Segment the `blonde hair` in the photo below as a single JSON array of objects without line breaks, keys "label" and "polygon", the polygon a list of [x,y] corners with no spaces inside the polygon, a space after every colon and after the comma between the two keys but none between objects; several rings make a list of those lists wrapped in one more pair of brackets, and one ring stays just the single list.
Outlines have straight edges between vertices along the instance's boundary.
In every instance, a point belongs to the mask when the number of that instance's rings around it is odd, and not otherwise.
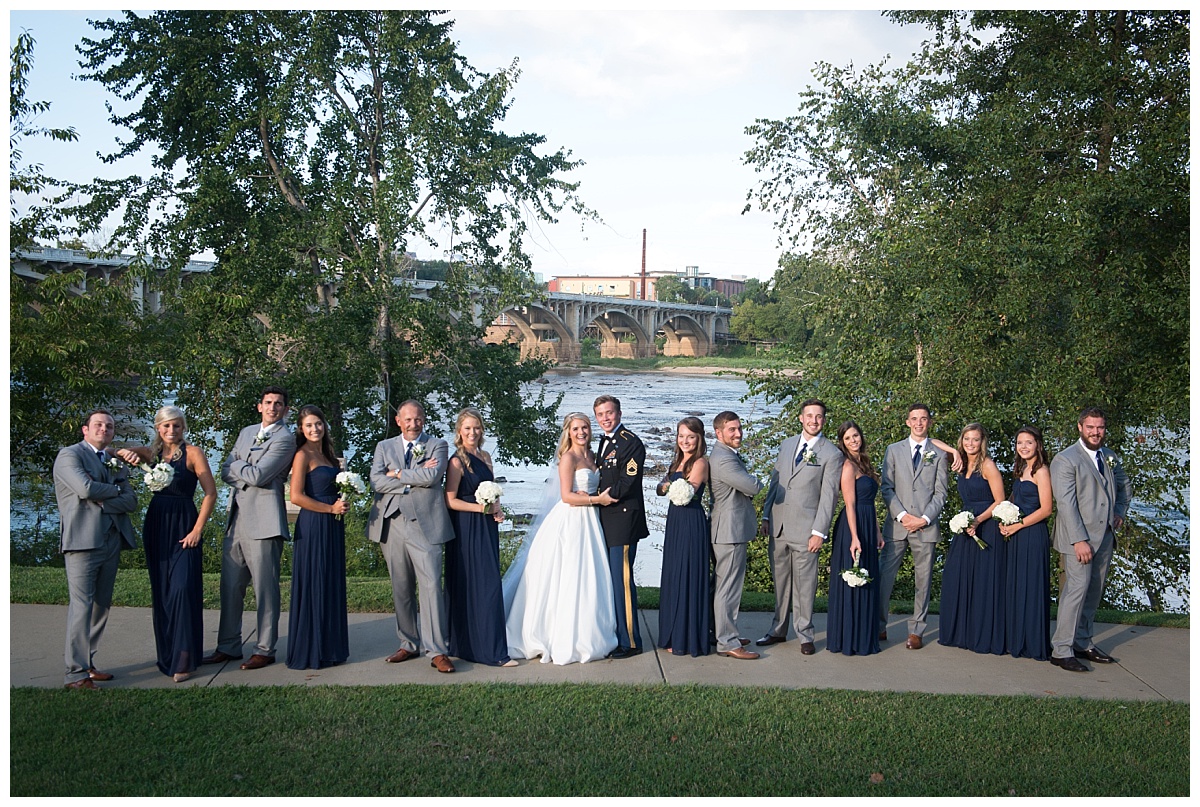
[{"label": "blonde hair", "polygon": [[456,418],[454,442],[456,449],[456,455],[467,471],[472,471],[469,456],[462,441],[460,430],[464,422],[469,419],[475,419],[480,424],[481,434],[481,447],[482,445],[482,438],[486,433],[486,428],[481,414],[475,407],[466,407],[459,412]]},{"label": "blonde hair", "polygon": [[564,419],[557,452],[555,457],[560,459],[571,447],[570,427],[573,422],[577,420],[581,420],[587,425],[589,432],[589,441],[591,430],[591,419],[586,415],[579,412],[571,412]]},{"label": "blonde hair", "polygon": [[[179,408],[171,405],[167,405],[160,408],[156,413],[154,420],[154,436],[151,442],[150,449],[152,458],[159,457],[164,445],[163,441],[158,431],[158,426],[164,423],[176,420],[181,421],[184,432],[187,426],[185,413]],[[185,444],[182,439],[170,457],[162,457],[163,460],[170,462],[178,459],[183,453]]]}]

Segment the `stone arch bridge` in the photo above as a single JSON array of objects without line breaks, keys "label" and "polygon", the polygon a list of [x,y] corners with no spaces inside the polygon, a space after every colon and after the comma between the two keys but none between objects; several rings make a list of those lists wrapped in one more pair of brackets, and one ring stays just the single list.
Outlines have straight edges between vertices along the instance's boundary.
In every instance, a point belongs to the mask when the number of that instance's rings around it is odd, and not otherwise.
[{"label": "stone arch bridge", "polygon": [[[582,341],[592,334],[599,338],[602,358],[635,358],[655,356],[660,333],[664,338],[664,356],[710,356],[718,337],[728,334],[731,308],[552,292],[542,300],[503,311],[487,329],[485,341],[495,343],[511,340],[520,345],[522,357],[537,356],[563,365],[580,362]],[[107,281],[127,271],[134,258],[129,256],[97,257],[79,249],[36,248],[12,252],[9,260],[13,273],[35,283],[48,273],[84,269],[84,278],[74,292],[85,295],[92,280]],[[156,313],[163,308],[159,294],[143,281],[131,288],[131,294],[146,313]],[[213,262],[190,261],[183,269],[184,276],[213,271]],[[409,281],[415,296],[425,296],[437,283],[432,281]],[[484,296],[486,289],[475,293]]]},{"label": "stone arch bridge", "polygon": [[637,358],[657,355],[656,339],[660,333],[665,339],[663,354],[669,356],[704,356],[712,354],[718,335],[728,334],[731,309],[717,307],[554,292],[548,294],[544,301],[506,310],[488,329],[487,342],[498,342],[509,338],[520,343],[522,357],[536,356],[562,364],[571,364],[580,362],[582,341],[592,332],[600,338],[601,358]]}]

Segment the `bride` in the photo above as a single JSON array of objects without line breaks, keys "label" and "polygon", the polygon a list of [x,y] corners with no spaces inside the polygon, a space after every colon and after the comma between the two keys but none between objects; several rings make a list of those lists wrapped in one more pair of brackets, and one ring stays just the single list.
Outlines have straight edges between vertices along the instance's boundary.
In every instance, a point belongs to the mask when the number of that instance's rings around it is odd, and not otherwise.
[{"label": "bride", "polygon": [[551,484],[551,495],[547,497],[519,552],[505,576],[503,590],[509,655],[514,658],[531,658],[540,655],[543,663],[565,664],[602,659],[616,647],[615,606],[605,541],[595,506],[615,502],[607,489],[597,494],[599,475],[590,452],[591,426],[588,416],[573,412],[565,417],[558,449],[557,485]]}]

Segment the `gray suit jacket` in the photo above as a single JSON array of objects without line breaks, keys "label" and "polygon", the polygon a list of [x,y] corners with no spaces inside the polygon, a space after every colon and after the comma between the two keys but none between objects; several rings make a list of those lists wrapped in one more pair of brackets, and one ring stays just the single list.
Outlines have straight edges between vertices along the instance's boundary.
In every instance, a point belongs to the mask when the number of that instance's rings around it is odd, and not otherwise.
[{"label": "gray suit jacket", "polygon": [[823,436],[810,450],[817,456],[814,464],[806,460],[797,465],[794,459],[803,435],[795,435],[784,440],[776,463],[771,474],[770,486],[763,511],[768,516],[770,533],[776,540],[806,545],[814,531],[829,536],[838,494],[841,469],[844,458],[842,452]]},{"label": "gray suit jacket", "polygon": [[883,524],[883,537],[887,540],[902,540],[910,535],[896,519],[903,512],[919,517],[928,517],[930,524],[914,534],[924,543],[936,543],[939,538],[939,519],[947,497],[947,456],[926,440],[925,450],[935,453],[928,465],[922,457],[914,472],[908,438],[888,446],[882,467],[880,491],[889,514]]},{"label": "gray suit jacket", "polygon": [[717,441],[713,445],[710,455],[710,485],[713,501],[711,515],[711,541],[715,544],[740,544],[747,543],[754,538],[756,531],[755,507],[752,498],[762,489],[762,483],[746,471],[744,463],[733,449]]},{"label": "gray suit jacket", "polygon": [[269,539],[289,535],[284,495],[284,484],[290,470],[295,450],[294,436],[285,425],[279,425],[261,445],[254,444],[261,425],[256,424],[245,428],[240,432],[233,449],[221,467],[221,477],[232,489],[226,533],[236,539]]},{"label": "gray suit jacket", "polygon": [[1053,458],[1050,466],[1053,492],[1057,509],[1053,538],[1055,549],[1061,553],[1072,553],[1072,544],[1087,540],[1094,551],[1098,549],[1108,529],[1114,526],[1115,518],[1125,518],[1132,496],[1132,486],[1116,454],[1102,446],[1099,453],[1105,457],[1105,472],[1102,476],[1083,446],[1080,440]]},{"label": "gray suit jacket", "polygon": [[[380,441],[377,445],[370,473],[370,480],[374,495],[366,529],[369,540],[378,543],[384,537],[387,519],[401,517],[416,521],[423,538],[431,545],[444,544],[454,538],[443,489],[443,482],[448,463],[448,446],[446,441],[423,433],[416,442],[426,448],[419,460],[415,455],[407,467],[404,461],[403,439],[399,436]],[[430,468],[421,467],[431,458],[438,460],[437,466]],[[385,476],[389,470],[401,470],[400,478]]]},{"label": "gray suit jacket", "polygon": [[53,465],[53,476],[60,518],[61,552],[102,548],[104,538],[109,530],[115,528],[128,548],[136,548],[137,540],[128,514],[137,507],[137,497],[129,483],[125,467],[114,473],[103,464],[86,440],[60,450]]}]

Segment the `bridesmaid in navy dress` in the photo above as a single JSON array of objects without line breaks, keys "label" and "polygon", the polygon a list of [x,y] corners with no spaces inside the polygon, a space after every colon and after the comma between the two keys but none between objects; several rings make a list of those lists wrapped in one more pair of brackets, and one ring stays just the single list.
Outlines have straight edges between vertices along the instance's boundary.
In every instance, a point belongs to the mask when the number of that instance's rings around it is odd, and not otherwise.
[{"label": "bridesmaid in navy dress", "polygon": [[1049,629],[1050,591],[1050,541],[1046,520],[1052,511],[1053,501],[1049,463],[1041,432],[1034,427],[1026,426],[1017,432],[1012,501],[1021,511],[1022,521],[1012,525],[1001,525],[999,529],[1007,542],[1006,601],[1006,650],[1014,657],[1048,660],[1051,650]]},{"label": "bridesmaid in navy dress", "polygon": [[[957,486],[964,508],[975,514],[976,520],[964,533],[955,538],[948,555],[943,577],[939,643],[969,649],[979,653],[1003,654],[1005,650],[1005,595],[1006,548],[997,522],[991,519],[993,509],[1003,498],[1003,482],[998,468],[987,452],[987,433],[980,423],[971,423],[963,428],[956,448],[965,466],[965,473],[957,474]],[[984,543],[981,549],[976,538]]]},{"label": "bridesmaid in navy dress", "polygon": [[[174,470],[174,477],[167,487],[153,494],[144,519],[144,544],[151,587],[153,625],[159,670],[179,683],[188,679],[202,658],[202,555],[200,544],[203,529],[215,507],[216,486],[204,452],[184,442],[186,420],[183,411],[173,406],[164,406],[156,413],[154,424],[156,434],[150,446],[123,449],[117,454],[132,464],[168,462]],[[199,513],[194,502],[194,494],[198,483],[204,494]]]},{"label": "bridesmaid in navy dress", "polygon": [[666,522],[661,571],[658,645],[675,655],[689,655],[695,657],[708,654],[712,615],[709,583],[710,525],[702,505],[702,499],[709,476],[703,423],[697,417],[686,417],[677,424],[676,449],[667,477],[657,485],[658,496],[667,495],[671,482],[684,478],[693,489],[693,496],[686,505],[669,504]]},{"label": "bridesmaid in navy dress", "polygon": [[455,539],[446,543],[444,563],[449,625],[449,655],[470,661],[493,666],[516,667],[508,652],[499,558],[498,523],[505,517],[498,501],[487,504],[476,502],[476,492],[481,483],[494,480],[490,455],[482,449],[484,428],[481,414],[475,408],[466,408],[457,415],[455,430],[455,452],[448,464],[445,487]]},{"label": "bridesmaid in navy dress", "polygon": [[[838,428],[837,442],[846,459],[842,466],[840,485],[845,506],[835,522],[832,548],[827,629],[827,650],[848,655],[866,655],[880,652],[880,640],[877,630],[879,587],[879,552],[883,546],[875,505],[879,484],[879,473],[872,465],[860,427],[854,421],[846,421]],[[854,565],[855,556],[872,581],[862,586],[852,587],[841,579],[842,572]]]},{"label": "bridesmaid in navy dress", "polygon": [[316,405],[305,405],[298,413],[297,448],[291,471],[290,500],[301,509],[294,530],[291,595],[288,629],[287,667],[291,669],[316,669],[344,663],[349,657],[345,564],[345,527],[340,517],[349,509],[348,503],[339,498],[336,482],[340,467],[323,413]]}]

